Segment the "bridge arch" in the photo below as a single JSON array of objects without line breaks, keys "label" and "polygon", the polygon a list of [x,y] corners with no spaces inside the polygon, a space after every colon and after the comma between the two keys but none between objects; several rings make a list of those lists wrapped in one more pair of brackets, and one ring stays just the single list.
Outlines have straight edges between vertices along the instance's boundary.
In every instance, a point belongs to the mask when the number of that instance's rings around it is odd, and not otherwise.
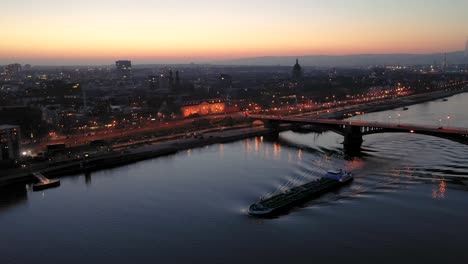
[{"label": "bridge arch", "polygon": [[[345,137],[346,142],[346,137],[353,136],[356,138],[361,137],[361,138],[368,135],[383,134],[391,133],[412,134],[422,135],[435,137],[452,141],[468,145],[468,134],[457,134],[441,133],[419,130],[404,129],[400,127],[397,127],[393,129],[388,128],[370,127],[361,127],[349,125],[318,125],[325,127],[330,131]],[[350,127],[359,128],[353,132],[349,132],[351,131]],[[355,135],[351,135],[351,133]]]},{"label": "bridge arch", "polygon": [[447,134],[440,134],[432,133],[424,131],[412,130],[408,131],[404,131],[398,130],[400,131],[392,130],[383,130],[381,131],[374,131],[363,133],[363,136],[369,135],[382,134],[393,133],[408,134],[412,134],[421,135],[439,138],[452,141],[459,143],[466,144],[468,145],[468,135],[461,135],[457,134],[453,135]]},{"label": "bridge arch", "polygon": [[318,119],[299,117],[282,117],[262,116],[259,115],[250,117],[254,120],[258,119],[264,121],[265,126],[273,130],[278,130],[280,124],[285,123],[298,126],[307,125],[312,125],[323,128],[344,136],[344,143],[345,149],[360,149],[363,140],[363,136],[367,135],[385,133],[405,133],[426,135],[446,139],[465,144],[468,144],[468,129],[457,128],[443,129],[435,127],[420,125],[397,124],[364,121],[346,120],[322,119]]},{"label": "bridge arch", "polygon": [[265,122],[263,120],[257,119],[252,121],[252,125],[256,126],[265,125]]}]

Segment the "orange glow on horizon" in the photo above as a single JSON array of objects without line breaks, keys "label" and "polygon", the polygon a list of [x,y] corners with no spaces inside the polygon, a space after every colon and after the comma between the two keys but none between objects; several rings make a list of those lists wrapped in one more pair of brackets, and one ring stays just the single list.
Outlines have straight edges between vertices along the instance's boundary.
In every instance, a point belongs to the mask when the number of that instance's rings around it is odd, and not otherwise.
[{"label": "orange glow on horizon", "polygon": [[[0,46],[0,58],[21,59],[92,59],[99,59],[112,61],[123,58],[128,58],[133,60],[184,59],[203,59],[207,60],[211,59],[215,60],[245,58],[250,57],[275,56],[296,56],[319,55],[332,55],[375,54],[408,53],[439,53],[444,50],[436,50],[428,48],[422,48],[416,44],[409,46],[380,46],[364,45],[354,48],[342,48],[329,46],[321,48],[291,47],[234,47],[230,48],[222,47],[191,47],[190,51],[183,48],[169,48],[156,50],[149,48],[128,48],[124,49],[117,47],[97,48],[99,47],[87,48],[70,46],[64,47],[42,47],[38,46],[33,50],[24,49],[20,47],[16,47],[9,49]],[[458,49],[454,48],[448,51],[455,51]]]},{"label": "orange glow on horizon", "polygon": [[[109,62],[121,58],[139,61],[177,60],[188,62],[199,60],[215,60],[267,56],[341,55],[383,53],[436,53],[462,50],[467,30],[467,19],[463,11],[465,6],[432,3],[424,7],[411,3],[399,4],[394,1],[382,3],[375,1],[357,4],[291,0],[291,2],[258,0],[216,1],[203,0],[186,2],[154,0],[91,1],[87,0],[76,2],[49,0],[38,1],[23,0],[7,2],[0,14],[0,22],[2,26],[2,40],[0,44],[0,62],[33,59],[39,61],[58,60],[79,61],[96,60]],[[264,9],[261,13],[252,6],[261,5]],[[426,11],[418,13],[421,8]]]}]

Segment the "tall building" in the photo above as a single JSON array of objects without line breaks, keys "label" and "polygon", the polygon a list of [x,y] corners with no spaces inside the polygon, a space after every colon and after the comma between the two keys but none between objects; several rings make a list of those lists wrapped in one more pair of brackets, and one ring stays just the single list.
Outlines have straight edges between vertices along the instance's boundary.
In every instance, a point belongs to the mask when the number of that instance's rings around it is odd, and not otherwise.
[{"label": "tall building", "polygon": [[128,80],[132,79],[132,68],[131,61],[127,60],[118,60],[120,61],[116,61],[116,69],[117,77],[122,80]]},{"label": "tall building", "polygon": [[16,160],[20,158],[20,130],[19,126],[5,125],[0,125],[0,161]]},{"label": "tall building", "polygon": [[292,75],[293,80],[297,80],[295,81],[302,79],[303,75],[303,71],[301,65],[300,67],[299,61],[300,60],[296,59],[296,63],[293,68]]},{"label": "tall building", "polygon": [[179,89],[180,83],[180,76],[179,71],[176,71],[175,75],[176,75],[175,79],[176,85]]},{"label": "tall building", "polygon": [[171,69],[169,72],[169,88],[172,89],[174,88],[174,81],[173,72]]}]

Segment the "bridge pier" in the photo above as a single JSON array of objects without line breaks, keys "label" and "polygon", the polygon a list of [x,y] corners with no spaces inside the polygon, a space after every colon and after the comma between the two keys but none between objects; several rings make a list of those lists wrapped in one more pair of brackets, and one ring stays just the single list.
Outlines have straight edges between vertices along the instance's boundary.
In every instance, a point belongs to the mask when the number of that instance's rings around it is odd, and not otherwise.
[{"label": "bridge pier", "polygon": [[270,141],[274,141],[278,140],[279,136],[279,132],[280,122],[276,121],[275,121],[268,120],[264,121],[264,127],[269,129],[269,132],[266,136],[265,134],[265,139],[269,140]]},{"label": "bridge pier", "polygon": [[264,123],[264,127],[269,129],[272,130],[278,130],[279,128],[280,122],[278,121],[269,120],[265,120]]},{"label": "bridge pier", "polygon": [[343,141],[344,148],[346,152],[355,152],[360,150],[363,142],[361,127],[352,126],[348,126],[345,128],[344,139],[344,143]]}]

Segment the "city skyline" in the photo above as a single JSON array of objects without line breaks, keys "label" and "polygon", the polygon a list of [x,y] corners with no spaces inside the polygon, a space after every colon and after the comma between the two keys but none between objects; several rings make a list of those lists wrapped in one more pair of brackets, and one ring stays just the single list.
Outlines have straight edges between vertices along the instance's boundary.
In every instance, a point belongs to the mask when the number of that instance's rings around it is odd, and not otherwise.
[{"label": "city skyline", "polygon": [[78,2],[49,0],[41,1],[24,0],[20,1],[8,1],[3,5],[0,20],[4,26],[3,39],[0,45],[0,64],[15,62],[45,65],[62,64],[109,64],[113,61],[124,58],[140,63],[178,63],[203,62],[250,57],[273,56],[376,54],[409,53],[439,53],[463,50],[468,28],[468,18],[463,13],[468,7],[467,1],[453,0],[449,4],[438,1],[414,1],[410,3],[362,0],[351,3],[347,1],[315,1],[293,0],[286,5],[281,1],[267,1],[263,0],[226,2],[204,0],[187,3],[180,1],[147,0],[129,1],[82,1]]}]

